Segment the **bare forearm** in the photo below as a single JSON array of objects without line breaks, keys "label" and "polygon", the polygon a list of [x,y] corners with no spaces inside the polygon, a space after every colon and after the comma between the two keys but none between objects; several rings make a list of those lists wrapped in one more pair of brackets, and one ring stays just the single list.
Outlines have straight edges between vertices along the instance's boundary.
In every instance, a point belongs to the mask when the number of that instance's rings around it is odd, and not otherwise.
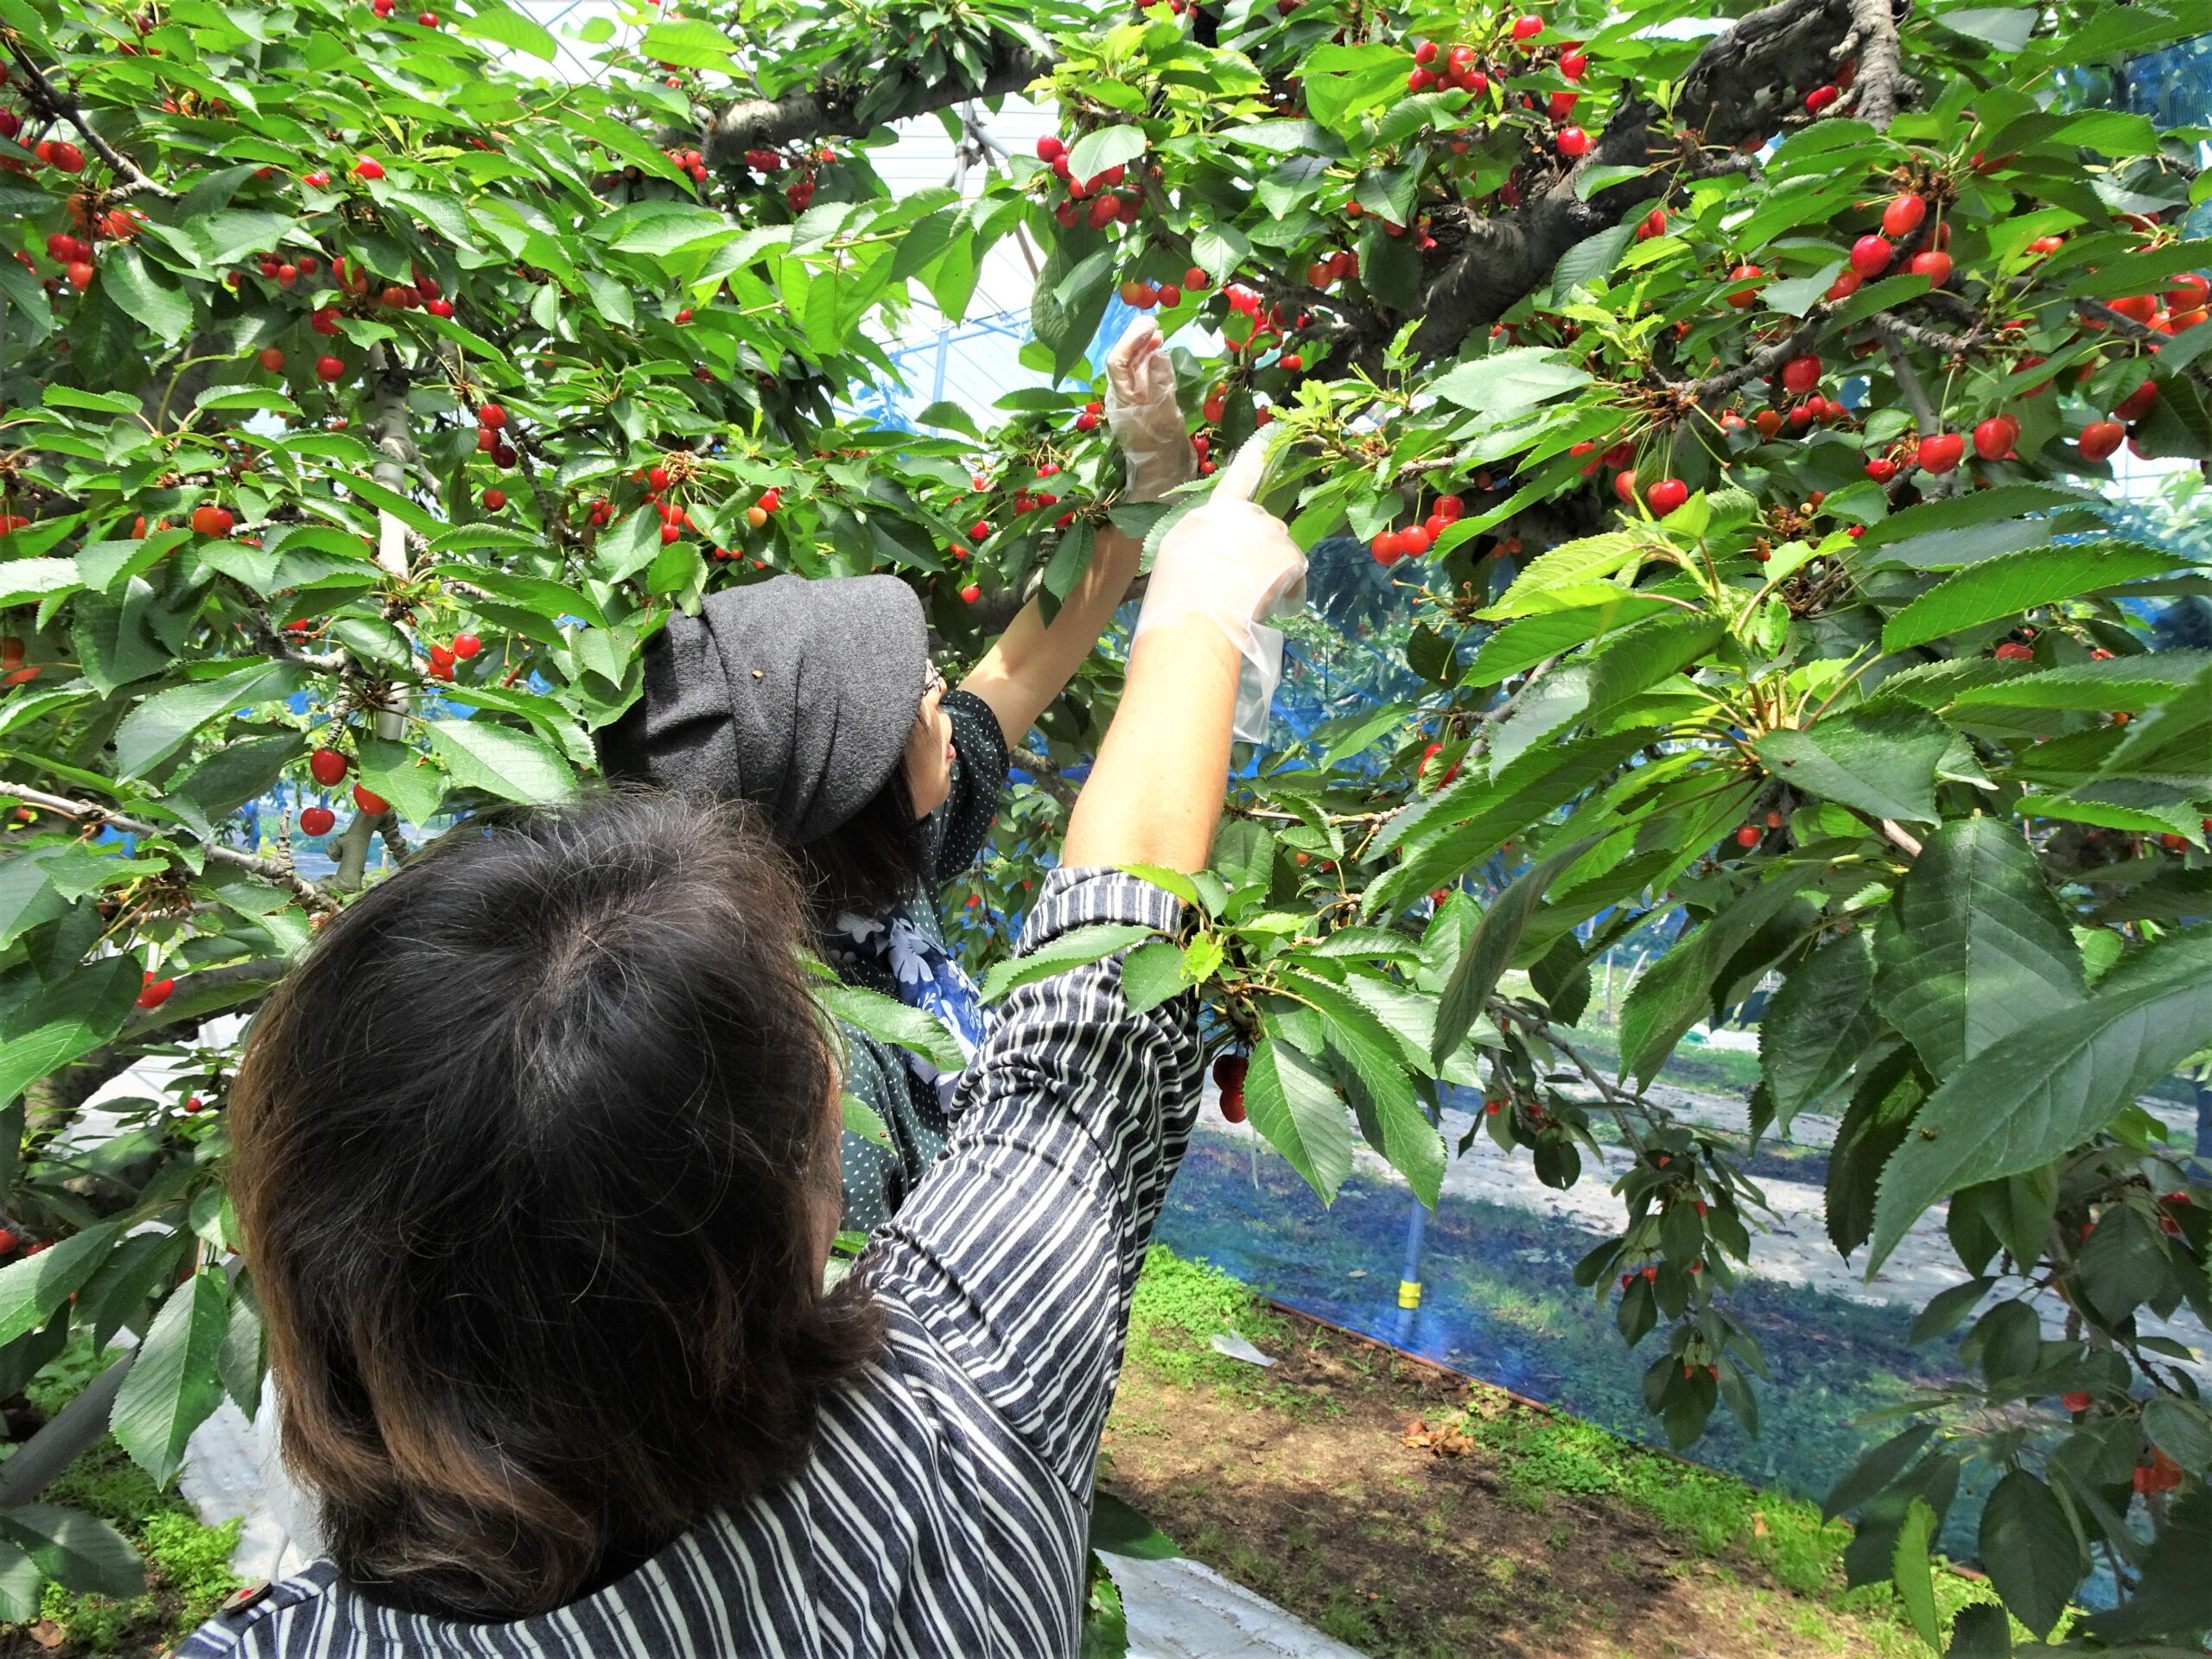
[{"label": "bare forearm", "polygon": [[1218,626],[1201,616],[1145,632],[1132,650],[1126,690],[1072,815],[1062,858],[1070,866],[1150,863],[1185,872],[1205,868],[1222,808],[1230,760],[1230,723],[1242,658]]},{"label": "bare forearm", "polygon": [[1008,741],[1017,744],[1082,665],[1125,596],[1141,561],[1141,543],[1108,525],[1099,531],[1088,569],[1047,624],[1038,600],[1029,602],[961,686],[991,706]]}]

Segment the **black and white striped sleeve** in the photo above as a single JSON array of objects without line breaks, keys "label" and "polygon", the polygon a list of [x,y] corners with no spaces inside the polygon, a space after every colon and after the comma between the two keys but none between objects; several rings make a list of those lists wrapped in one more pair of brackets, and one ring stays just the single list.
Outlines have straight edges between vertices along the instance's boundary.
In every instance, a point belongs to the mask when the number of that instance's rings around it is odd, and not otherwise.
[{"label": "black and white striped sleeve", "polygon": [[[1077,1496],[1085,1493],[1122,1357],[1131,1294],[1165,1193],[1185,1146],[1200,1096],[1194,999],[1183,995],[1141,1015],[1131,1015],[1122,995],[1118,956],[1059,974],[1014,992],[963,1084],[952,1143],[865,1259],[880,1290],[903,1301],[1004,1420]],[[1179,925],[1179,901],[1157,887],[1111,869],[1062,869],[1050,874],[1023,934],[1024,954],[1077,927],[1107,923],[1147,924],[1171,935]]]}]

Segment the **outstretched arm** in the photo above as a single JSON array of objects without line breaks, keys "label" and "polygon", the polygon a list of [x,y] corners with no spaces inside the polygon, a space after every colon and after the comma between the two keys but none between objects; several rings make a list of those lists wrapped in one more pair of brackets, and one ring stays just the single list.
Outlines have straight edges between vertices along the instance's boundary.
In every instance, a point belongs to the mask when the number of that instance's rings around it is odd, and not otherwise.
[{"label": "outstretched arm", "polygon": [[[989,705],[1009,746],[1019,745],[1046,707],[1066,687],[1103,633],[1138,571],[1142,549],[1135,539],[1107,525],[1097,533],[1089,569],[1047,624],[1039,601],[1031,601],[961,686]],[[1173,372],[1155,322],[1147,315],[1133,324],[1107,359],[1109,424],[1128,461],[1129,482],[1123,499],[1134,501],[1156,500],[1192,475],[1196,465],[1177,401]]]}]

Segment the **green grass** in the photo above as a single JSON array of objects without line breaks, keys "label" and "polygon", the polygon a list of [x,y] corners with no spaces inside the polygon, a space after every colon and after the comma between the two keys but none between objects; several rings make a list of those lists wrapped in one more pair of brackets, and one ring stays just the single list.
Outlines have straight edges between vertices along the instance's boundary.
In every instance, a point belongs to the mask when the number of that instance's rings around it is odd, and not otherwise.
[{"label": "green grass", "polygon": [[[78,1508],[111,1523],[137,1548],[148,1565],[148,1591],[139,1597],[120,1599],[73,1592],[52,1582],[41,1590],[40,1617],[60,1629],[71,1656],[142,1655],[181,1639],[208,1618],[240,1582],[228,1565],[241,1528],[237,1520],[207,1527],[179,1492],[160,1489],[111,1436],[102,1436],[41,1493],[41,1501]],[[31,1381],[25,1393],[51,1416],[115,1356],[93,1357],[81,1337]]]}]

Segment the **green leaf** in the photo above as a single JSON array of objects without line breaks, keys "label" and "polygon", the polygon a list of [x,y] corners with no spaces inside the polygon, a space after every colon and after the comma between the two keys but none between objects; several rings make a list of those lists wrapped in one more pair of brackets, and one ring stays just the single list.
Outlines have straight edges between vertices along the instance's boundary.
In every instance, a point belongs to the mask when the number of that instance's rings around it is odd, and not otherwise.
[{"label": "green leaf", "polygon": [[124,1221],[117,1218],[78,1232],[35,1255],[22,1256],[0,1271],[0,1344],[10,1343],[42,1325],[72,1294],[79,1289],[105,1262],[109,1249],[123,1230]]},{"label": "green leaf", "polygon": [[1893,1579],[1898,1596],[1915,1630],[1932,1649],[1940,1644],[1937,1612],[1929,1553],[1937,1528],[1936,1514],[1923,1498],[1913,1498],[1899,1531],[1892,1557]]},{"label": "green leaf", "polygon": [[1089,1532],[1090,1548],[1141,1560],[1177,1559],[1181,1553],[1172,1541],[1131,1506],[1102,1489],[1095,1490]]},{"label": "green leaf", "polygon": [[3,950],[22,933],[66,912],[73,901],[57,888],[44,868],[38,852],[0,857],[0,950]]},{"label": "green leaf", "polygon": [[1560,256],[1550,279],[1553,295],[1562,302],[1579,285],[1591,283],[1611,274],[1638,228],[1633,219],[1611,226],[1571,245]]},{"label": "green leaf", "polygon": [[918,1053],[942,1072],[953,1075],[965,1068],[966,1056],[949,1027],[929,1012],[899,1002],[895,998],[861,987],[830,980],[814,988],[817,999],[833,1017],[876,1039]]},{"label": "green leaf", "polygon": [[191,682],[156,694],[137,705],[118,728],[114,741],[117,776],[124,779],[140,776],[187,742],[202,727],[226,711],[288,696],[296,686],[300,671],[290,664],[250,663],[214,678]]},{"label": "green leaf", "polygon": [[1543,861],[1523,872],[1491,902],[1461,951],[1440,995],[1435,1028],[1431,1041],[1431,1058],[1438,1066],[1459,1046],[1484,1009],[1499,981],[1517,950],[1525,929],[1554,879],[1595,842],[1597,836],[1586,836],[1553,851]]},{"label": "green leaf", "polygon": [[1670,607],[1662,601],[1620,588],[1617,600],[1538,613],[1509,623],[1485,639],[1465,673],[1464,683],[1472,686],[1491,685],[1597,638],[1621,625]]},{"label": "green leaf", "polygon": [[143,982],[142,967],[135,957],[120,955],[104,958],[74,970],[28,998],[0,1023],[0,1106],[5,1106],[32,1082],[84,1056],[114,1038],[131,1008]]},{"label": "green leaf", "polygon": [[2169,1395],[2158,1395],[2145,1403],[2141,1415],[2144,1430],[2154,1446],[2164,1451],[2183,1469],[2201,1471],[2212,1468],[2212,1417],[2202,1405]]},{"label": "green leaf", "polygon": [[892,1146],[889,1132],[882,1119],[868,1103],[853,1093],[847,1091],[841,1094],[841,1121],[842,1128],[873,1142],[887,1147]]},{"label": "green leaf", "polygon": [[1068,155],[1071,178],[1084,181],[1094,179],[1116,165],[1131,162],[1144,155],[1148,144],[1143,126],[1133,123],[1101,126],[1077,139]]},{"label": "green leaf", "polygon": [[402,819],[421,826],[435,816],[445,792],[445,775],[426,762],[418,763],[420,753],[407,744],[387,739],[365,739],[359,745],[358,766],[361,784],[391,804]]},{"label": "green leaf", "polygon": [[1271,1036],[1260,1041],[1250,1058],[1246,1083],[1246,1101],[1250,1122],[1327,1203],[1352,1168],[1352,1142],[1348,1113],[1333,1084],[1313,1058]]},{"label": "green leaf", "polygon": [[2008,1611],[2039,1640],[2046,1639],[2065,1612],[2072,1594],[2089,1567],[2064,1508],[2046,1482],[2024,1470],[2015,1468],[2000,1480],[1987,1499],[1979,1532],[1980,1558]]},{"label": "green leaf", "polygon": [[688,19],[656,21],[647,29],[636,51],[640,57],[692,68],[728,70],[734,54],[734,43],[728,33],[702,20]]},{"label": "green leaf", "polygon": [[139,251],[126,240],[111,243],[103,251],[99,268],[100,282],[111,301],[135,320],[146,325],[164,345],[173,346],[184,339],[192,327],[193,308],[190,300],[175,284],[175,278],[149,266]]},{"label": "green leaf", "polygon": [[2104,978],[2093,999],[2023,1025],[1944,1083],[1922,1109],[1912,1135],[1885,1170],[1878,1198],[1871,1272],[1879,1266],[1926,1208],[1944,1194],[1971,1184],[2035,1169],[2085,1139],[2183,1058],[2212,1041],[2212,927],[2172,932],[2137,951]]},{"label": "green leaf", "polygon": [[1632,731],[1535,747],[1490,778],[1464,778],[1433,798],[1418,819],[1400,830],[1410,848],[1401,870],[1370,888],[1365,906],[1370,918],[1393,901],[1401,902],[1457,880],[1466,870],[1529,823],[1541,820],[1604,779],[1653,739],[1649,731]]},{"label": "green leaf", "polygon": [[1565,353],[1549,347],[1516,347],[1457,365],[1430,384],[1428,390],[1445,401],[1484,415],[1494,423],[1503,423],[1590,382],[1590,374],[1564,359]]},{"label": "green leaf", "polygon": [[0,608],[10,607],[73,592],[86,584],[76,560],[67,557],[30,557],[0,563]]},{"label": "green leaf", "polygon": [[1951,1644],[1946,1651],[1946,1659],[2011,1659],[2013,1653],[2010,1620],[2002,1606],[1983,1601],[1960,1608],[1954,1619]]},{"label": "green leaf", "polygon": [[495,724],[487,720],[442,719],[429,721],[426,728],[433,750],[445,761],[455,784],[524,804],[559,803],[575,798],[576,780],[569,764],[547,740],[534,732]]},{"label": "green leaf", "polygon": [[1759,1046],[1762,1071],[1779,1131],[1786,1134],[1796,1115],[1820,1101],[1844,1081],[1880,1030],[1881,1022],[1872,1004],[1875,968],[1866,933],[1855,930],[1821,945],[1792,970],[1767,1004],[1760,1021]]},{"label": "green leaf", "polygon": [[182,1464],[189,1435],[220,1403],[225,1392],[217,1363],[228,1330],[230,1294],[227,1280],[219,1269],[202,1268],[165,1300],[116,1397],[110,1425],[118,1444],[162,1486],[167,1486]]},{"label": "green leaf", "polygon": [[2074,599],[2117,583],[2165,574],[2183,563],[2179,556],[2123,542],[2033,548],[1983,561],[1943,580],[1889,620],[1883,632],[1883,649],[1892,653],[2060,601]]},{"label": "green leaf", "polygon": [[1861,706],[1821,717],[1808,728],[1776,729],[1758,741],[1758,756],[1769,771],[1792,786],[1863,811],[1873,818],[1912,823],[1935,823],[1939,816],[1935,799],[1936,769],[1953,740],[1951,732],[1932,715],[1911,705]]},{"label": "green leaf", "polygon": [[2070,664],[1961,689],[1953,701],[1955,707],[1992,706],[2140,713],[2183,694],[2192,680],[2212,666],[2212,651],[2173,649]]},{"label": "green leaf", "polygon": [[1101,924],[1069,930],[1027,954],[994,964],[981,988],[984,1001],[995,1001],[1017,988],[1103,958],[1137,943],[1160,937],[1156,928],[1135,924]]},{"label": "green leaf", "polygon": [[1709,1014],[1713,998],[1738,953],[1788,907],[1814,872],[1799,868],[1781,870],[1729,904],[1700,926],[1681,938],[1635,983],[1623,1005],[1619,1027],[1622,1065],[1648,1083],[1688,1029]]},{"label": "green leaf", "polygon": [[2086,1630],[2101,1642],[2117,1644],[2142,1640],[2168,1638],[2179,1632],[2196,1633],[2212,1626],[2212,1575],[2204,1567],[2212,1558],[2212,1488],[2200,1484],[2174,1501],[2146,1555],[2134,1594],[2118,1609],[2093,1616]]},{"label": "green leaf", "polygon": [[1172,942],[1163,939],[1133,949],[1122,963],[1121,983],[1129,1014],[1135,1015],[1145,1014],[1190,988],[1184,971],[1184,952]]},{"label": "green leaf", "polygon": [[23,1550],[46,1575],[73,1592],[127,1600],[145,1594],[145,1565],[126,1539],[106,1522],[77,1509],[29,1503],[0,1511],[0,1534]]},{"label": "green leaf", "polygon": [[2063,917],[2022,836],[1999,819],[1977,817],[1948,823],[1929,840],[1876,927],[1876,1002],[1886,1019],[1912,1043],[1934,1077],[1946,1080],[2000,1040],[2077,1007],[2084,995],[2079,954]]},{"label": "green leaf", "polygon": [[1533,601],[1548,593],[1622,575],[1631,580],[1644,548],[1636,537],[1617,532],[1609,532],[1561,543],[1549,549],[1525,567],[1504,594],[1479,615],[1486,620],[1516,615],[1535,607]]}]

